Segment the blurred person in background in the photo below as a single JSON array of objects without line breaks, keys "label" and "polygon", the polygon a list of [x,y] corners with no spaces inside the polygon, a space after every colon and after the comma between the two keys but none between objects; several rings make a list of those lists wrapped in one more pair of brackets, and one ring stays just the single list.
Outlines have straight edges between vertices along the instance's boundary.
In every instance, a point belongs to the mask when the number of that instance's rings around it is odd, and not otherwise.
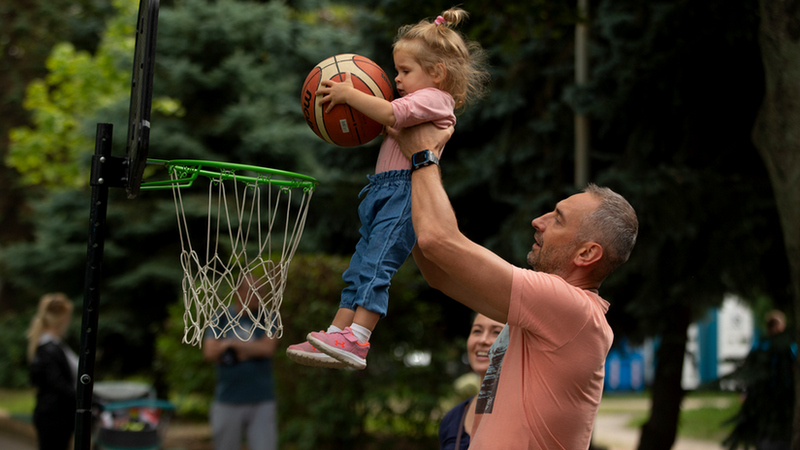
[{"label": "blurred person in background", "polygon": [[[235,331],[222,332],[228,325],[227,315],[220,313],[215,329],[208,328],[203,343],[203,354],[206,361],[215,363],[217,380],[214,398],[210,413],[210,422],[215,450],[235,450],[241,448],[245,436],[248,450],[276,450],[278,441],[277,422],[277,411],[274,388],[272,361],[279,340],[270,338],[263,328],[253,328],[252,315],[244,314],[240,317]],[[257,317],[259,303],[254,279],[248,275],[243,278],[231,307],[233,317],[246,307],[253,311],[253,317]],[[242,340],[246,335],[249,339]]]},{"label": "blurred person in background", "polygon": [[[476,312],[467,341],[467,354],[470,367],[479,377],[479,386],[482,382],[489,367],[489,350],[497,337],[503,329],[505,324],[491,319]],[[440,449],[445,450],[465,450],[469,448],[470,435],[474,421],[476,397],[473,396],[458,404],[445,415],[440,424],[439,431]]]},{"label": "blurred person in background", "polygon": [[728,422],[734,424],[734,428],[723,444],[729,449],[754,447],[758,450],[787,450],[791,449],[792,423],[795,392],[794,377],[797,349],[790,333],[786,332],[786,318],[784,312],[773,310],[765,315],[766,336],[757,341],[741,366],[730,377],[740,380],[744,386],[740,411]]},{"label": "blurred person in background", "polygon": [[29,376],[32,384],[37,390],[33,420],[40,450],[65,450],[69,447],[75,424],[78,357],[63,341],[71,320],[74,306],[71,300],[61,293],[50,293],[43,296],[40,300],[37,312],[33,318],[27,333],[28,343]]}]

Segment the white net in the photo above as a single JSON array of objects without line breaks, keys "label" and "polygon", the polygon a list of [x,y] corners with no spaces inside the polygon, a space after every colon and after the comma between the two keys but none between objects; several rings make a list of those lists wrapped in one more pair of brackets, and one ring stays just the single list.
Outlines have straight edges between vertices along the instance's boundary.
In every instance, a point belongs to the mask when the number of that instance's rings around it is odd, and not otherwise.
[{"label": "white net", "polygon": [[[283,327],[280,312],[289,266],[301,239],[313,189],[272,184],[267,178],[238,177],[232,172],[222,169],[216,178],[209,177],[207,213],[204,240],[193,245],[183,197],[177,180],[180,176],[176,170],[170,171],[181,243],[182,287],[185,309],[184,318],[185,328],[183,343],[200,346],[207,329],[212,328],[215,338],[233,332],[240,340],[249,340],[257,328],[264,329],[269,337],[282,337]],[[198,241],[200,233],[193,238]]]}]

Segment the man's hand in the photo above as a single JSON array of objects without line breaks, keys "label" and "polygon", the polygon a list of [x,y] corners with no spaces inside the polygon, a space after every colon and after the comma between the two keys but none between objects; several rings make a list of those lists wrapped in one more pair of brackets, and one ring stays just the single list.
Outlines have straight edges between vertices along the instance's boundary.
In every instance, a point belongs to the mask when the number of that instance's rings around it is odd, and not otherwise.
[{"label": "man's hand", "polygon": [[454,130],[452,126],[445,129],[439,128],[429,122],[417,125],[417,126],[401,129],[386,127],[386,133],[397,141],[402,152],[410,160],[413,154],[425,150],[431,150],[437,157],[441,155],[441,150],[453,134]]},{"label": "man's hand", "polygon": [[211,362],[218,362],[223,353],[231,347],[231,340],[225,339],[217,339],[213,337],[205,337],[203,343],[203,347],[202,349],[205,360]]},{"label": "man's hand", "polygon": [[319,101],[320,105],[330,102],[325,112],[326,113],[330,113],[334,106],[338,104],[348,104],[348,97],[355,88],[353,84],[350,72],[347,72],[344,81],[340,82],[336,82],[331,80],[322,80],[320,84],[323,86],[316,91],[316,95],[322,97]]}]

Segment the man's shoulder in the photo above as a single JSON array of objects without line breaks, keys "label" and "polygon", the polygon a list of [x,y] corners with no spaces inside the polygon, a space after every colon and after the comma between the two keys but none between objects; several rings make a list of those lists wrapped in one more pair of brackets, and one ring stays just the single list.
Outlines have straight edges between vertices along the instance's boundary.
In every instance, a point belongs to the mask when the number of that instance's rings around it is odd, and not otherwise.
[{"label": "man's shoulder", "polygon": [[541,272],[515,267],[509,316],[509,324],[533,331],[539,336],[545,331],[549,334],[567,333],[570,327],[564,324],[579,326],[592,322],[604,329],[609,326],[604,318],[610,304],[595,292],[572,285],[559,276]]},{"label": "man's shoulder", "polygon": [[604,301],[596,290],[586,289],[572,284],[560,276],[553,274],[515,266],[513,266],[513,275],[515,278],[519,277],[532,286],[544,286],[551,289],[581,294],[583,296],[599,299]]},{"label": "man's shoulder", "polygon": [[525,283],[519,287],[524,288],[526,284],[530,289],[537,286],[546,287],[555,290],[560,290],[572,292],[584,292],[584,289],[573,285],[560,276],[548,273],[520,267],[513,265],[513,276],[516,281],[517,277]]}]

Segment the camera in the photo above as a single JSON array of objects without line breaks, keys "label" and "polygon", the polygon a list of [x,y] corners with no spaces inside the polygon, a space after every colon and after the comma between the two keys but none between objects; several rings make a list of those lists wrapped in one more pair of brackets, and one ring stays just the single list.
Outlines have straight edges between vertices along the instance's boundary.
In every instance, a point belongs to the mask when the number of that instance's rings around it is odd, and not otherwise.
[{"label": "camera", "polygon": [[220,357],[219,361],[221,365],[226,366],[230,366],[234,365],[238,363],[238,358],[235,352],[232,348],[228,348]]}]

